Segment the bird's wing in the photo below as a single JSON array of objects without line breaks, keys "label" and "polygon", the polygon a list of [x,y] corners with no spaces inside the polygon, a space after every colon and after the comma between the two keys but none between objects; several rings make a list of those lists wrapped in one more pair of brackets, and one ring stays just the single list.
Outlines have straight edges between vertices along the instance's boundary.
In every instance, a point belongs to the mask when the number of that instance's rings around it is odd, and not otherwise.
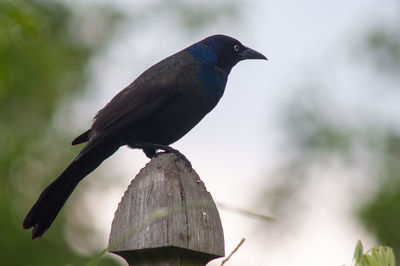
[{"label": "bird's wing", "polygon": [[113,98],[103,109],[99,111],[95,118],[92,129],[103,138],[107,138],[123,132],[126,128],[133,129],[150,115],[159,110],[164,106],[178,97],[183,93],[182,86],[179,80],[183,74],[189,75],[195,67],[194,63],[186,60],[177,54],[160,62],[147,70],[132,83]]}]

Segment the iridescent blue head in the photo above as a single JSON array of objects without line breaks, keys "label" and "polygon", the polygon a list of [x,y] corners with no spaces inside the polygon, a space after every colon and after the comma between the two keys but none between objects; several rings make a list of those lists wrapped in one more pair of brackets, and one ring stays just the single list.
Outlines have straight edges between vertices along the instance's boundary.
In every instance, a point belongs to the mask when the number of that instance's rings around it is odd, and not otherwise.
[{"label": "iridescent blue head", "polygon": [[190,53],[198,60],[201,62],[217,64],[220,68],[224,69],[228,74],[233,67],[240,61],[247,59],[261,59],[268,60],[265,56],[258,52],[241,44],[239,41],[231,37],[223,35],[213,35],[203,40],[198,42],[187,48]]}]

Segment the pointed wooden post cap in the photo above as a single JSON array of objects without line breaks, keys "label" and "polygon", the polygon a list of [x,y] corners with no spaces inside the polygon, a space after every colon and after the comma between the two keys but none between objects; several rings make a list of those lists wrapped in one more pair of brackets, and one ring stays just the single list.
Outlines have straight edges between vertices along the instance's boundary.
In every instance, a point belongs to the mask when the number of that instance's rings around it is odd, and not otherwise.
[{"label": "pointed wooden post cap", "polygon": [[186,166],[184,160],[179,160],[175,154],[166,153],[159,155],[151,160],[132,181],[122,199],[115,214],[109,240],[109,251],[122,256],[131,265],[204,265],[212,259],[224,256],[224,242],[223,231],[218,211],[214,201],[195,171]]}]

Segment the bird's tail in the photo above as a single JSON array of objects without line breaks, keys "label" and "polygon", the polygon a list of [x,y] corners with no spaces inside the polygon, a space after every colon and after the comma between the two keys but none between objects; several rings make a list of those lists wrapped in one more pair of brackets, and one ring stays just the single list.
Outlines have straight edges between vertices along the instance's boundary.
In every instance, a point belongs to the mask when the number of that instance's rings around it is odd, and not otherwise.
[{"label": "bird's tail", "polygon": [[119,147],[115,145],[108,145],[104,143],[100,144],[101,143],[91,145],[90,143],[84,147],[80,153],[58,178],[52,183],[42,192],[37,201],[31,209],[24,220],[23,224],[23,228],[26,229],[33,227],[32,235],[32,239],[39,237],[41,237],[50,226],[58,214],[64,204],[75,188],[82,179],[100,165],[103,161],[114,153]]}]

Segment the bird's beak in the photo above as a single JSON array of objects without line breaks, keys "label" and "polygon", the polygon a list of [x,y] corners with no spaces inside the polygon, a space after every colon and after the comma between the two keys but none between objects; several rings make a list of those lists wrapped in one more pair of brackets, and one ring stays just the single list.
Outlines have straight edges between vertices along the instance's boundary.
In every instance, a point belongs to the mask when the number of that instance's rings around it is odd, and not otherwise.
[{"label": "bird's beak", "polygon": [[259,59],[268,60],[264,55],[250,48],[246,47],[245,48],[245,49],[239,53],[238,58],[240,62],[240,60],[251,59]]}]

